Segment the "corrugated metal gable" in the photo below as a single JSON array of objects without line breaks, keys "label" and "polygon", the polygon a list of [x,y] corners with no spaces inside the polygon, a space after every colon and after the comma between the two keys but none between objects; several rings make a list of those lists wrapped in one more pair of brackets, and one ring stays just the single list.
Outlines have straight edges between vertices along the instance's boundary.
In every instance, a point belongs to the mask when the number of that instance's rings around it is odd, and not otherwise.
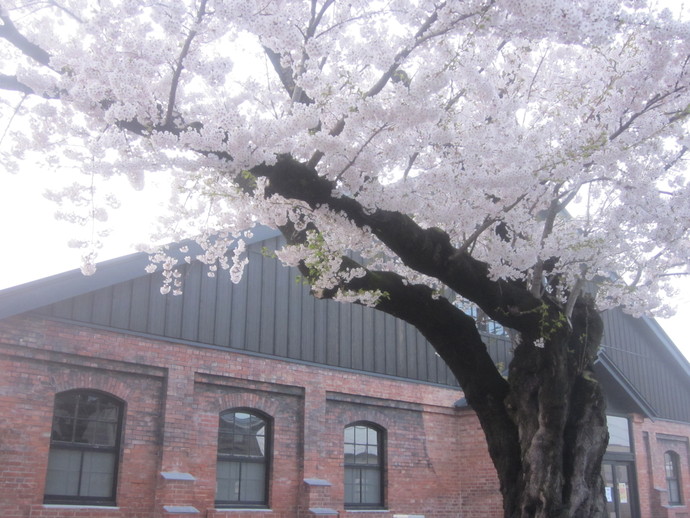
[{"label": "corrugated metal gable", "polygon": [[169,339],[297,360],[430,382],[458,386],[453,375],[418,331],[410,325],[376,310],[355,305],[316,299],[309,294],[308,287],[300,282],[299,272],[294,268],[286,268],[262,250],[281,246],[281,239],[271,238],[247,247],[250,261],[239,284],[231,284],[227,271],[222,271],[210,278],[207,267],[198,262],[182,266],[183,292],[181,296],[161,295],[162,275],[156,273],[141,276],[48,305],[38,310],[47,316]]},{"label": "corrugated metal gable", "polygon": [[658,417],[679,421],[690,422],[690,379],[686,373],[687,363],[683,358],[674,357],[668,347],[664,345],[645,320],[635,318],[624,313],[619,308],[602,312],[605,328],[602,350],[620,372],[639,393],[654,409]]}]

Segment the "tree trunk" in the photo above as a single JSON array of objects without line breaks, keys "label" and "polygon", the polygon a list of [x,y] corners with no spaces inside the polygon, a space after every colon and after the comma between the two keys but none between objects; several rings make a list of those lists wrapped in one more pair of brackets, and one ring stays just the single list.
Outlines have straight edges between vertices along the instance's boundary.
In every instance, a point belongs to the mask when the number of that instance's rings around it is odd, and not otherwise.
[{"label": "tree trunk", "polygon": [[[608,440],[604,400],[600,385],[593,376],[593,366],[603,329],[601,319],[591,303],[582,301],[576,305],[571,325],[567,325],[558,309],[545,311],[542,328],[536,336],[542,335],[543,343],[525,335],[515,349],[509,372],[509,392],[503,404],[514,428],[496,426],[495,415],[486,415],[487,410],[496,414],[496,409],[484,409],[481,403],[475,408],[486,434],[490,452],[500,480],[506,518],[581,518],[604,517],[605,509],[601,464]],[[516,435],[517,448],[509,449],[494,446],[505,441],[505,435]]]}]

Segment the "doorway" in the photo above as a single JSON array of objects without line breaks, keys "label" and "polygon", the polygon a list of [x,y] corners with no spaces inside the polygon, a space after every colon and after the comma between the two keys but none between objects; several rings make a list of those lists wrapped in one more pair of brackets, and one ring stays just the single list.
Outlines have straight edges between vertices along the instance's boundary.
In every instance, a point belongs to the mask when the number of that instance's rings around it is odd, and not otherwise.
[{"label": "doorway", "polygon": [[602,474],[605,486],[605,494],[607,514],[608,518],[638,518],[635,505],[636,499],[634,492],[635,487],[633,479],[632,463],[623,461],[604,461],[602,465]]}]

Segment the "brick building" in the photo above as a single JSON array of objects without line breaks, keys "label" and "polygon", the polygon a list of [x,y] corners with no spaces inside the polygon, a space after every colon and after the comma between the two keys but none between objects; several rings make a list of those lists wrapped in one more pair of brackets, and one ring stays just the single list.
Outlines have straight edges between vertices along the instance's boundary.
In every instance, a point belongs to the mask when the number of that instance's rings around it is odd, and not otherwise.
[{"label": "brick building", "polygon": [[[417,331],[393,318],[366,308],[313,299],[292,272],[261,251],[279,245],[276,234],[259,229],[249,245],[250,262],[242,283],[233,286],[225,275],[208,276],[201,264],[193,262],[184,268],[185,288],[182,296],[160,295],[161,276],[143,273],[148,257],[140,253],[104,263],[92,278],[73,271],[0,292],[0,513],[3,518],[124,517],[130,518],[187,516],[240,518],[333,515],[354,517],[501,517],[498,484],[477,419],[465,404],[456,381]],[[635,319],[614,311],[605,313],[607,331],[597,369],[608,399],[611,442],[603,467],[611,518],[687,517],[690,492],[690,366],[653,320]],[[498,365],[510,362],[510,337],[500,326],[485,320],[485,339]]]}]

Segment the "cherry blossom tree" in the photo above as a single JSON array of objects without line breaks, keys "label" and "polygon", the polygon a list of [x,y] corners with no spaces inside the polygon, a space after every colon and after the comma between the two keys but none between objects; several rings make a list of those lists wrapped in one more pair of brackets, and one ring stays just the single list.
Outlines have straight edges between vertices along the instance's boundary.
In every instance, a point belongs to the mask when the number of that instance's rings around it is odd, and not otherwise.
[{"label": "cherry blossom tree", "polygon": [[[152,175],[169,174],[174,196],[165,226],[171,239],[194,234],[207,252],[201,259],[238,277],[244,264],[241,245],[228,256],[228,244],[259,223],[280,229],[289,244],[277,254],[284,263],[299,266],[316,296],[369,305],[416,325],[455,374],[481,423],[499,479],[506,517],[585,517],[605,515],[600,466],[607,440],[604,400],[592,370],[603,331],[598,309],[619,305],[633,313],[664,312],[674,276],[688,273],[690,190],[683,164],[688,145],[690,26],[675,14],[636,0],[58,0],[3,0],[0,10],[1,159],[7,169],[38,153],[48,165],[75,164],[84,171],[84,182],[67,185],[54,197],[76,201],[75,220],[98,222],[114,203],[106,179],[123,175],[139,190]],[[471,314],[461,309],[469,302],[515,333],[514,356],[506,377],[494,365]],[[163,260],[166,290],[179,290],[172,262]]]}]

